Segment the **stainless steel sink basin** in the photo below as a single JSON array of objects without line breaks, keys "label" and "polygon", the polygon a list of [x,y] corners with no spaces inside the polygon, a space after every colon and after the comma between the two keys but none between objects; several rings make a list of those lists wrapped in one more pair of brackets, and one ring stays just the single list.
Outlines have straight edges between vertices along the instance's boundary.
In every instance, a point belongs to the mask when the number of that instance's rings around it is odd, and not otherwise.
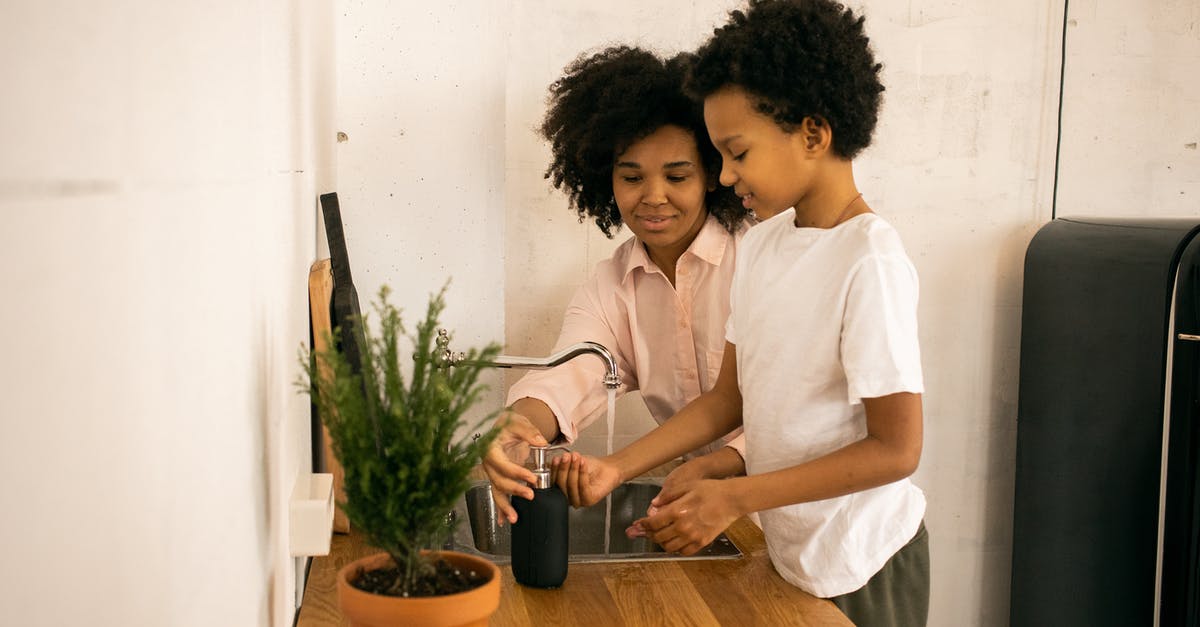
[{"label": "stainless steel sink basin", "polygon": [[[687,557],[665,551],[648,538],[627,538],[624,531],[632,522],[644,516],[651,500],[660,491],[660,482],[653,480],[637,480],[620,485],[610,496],[608,500],[587,508],[569,510],[569,563],[657,560],[694,560],[739,558],[743,554],[723,533],[697,554]],[[459,521],[451,544],[453,549],[481,555],[501,565],[510,562],[510,526],[497,526],[495,507],[489,482],[482,481],[473,484],[453,514]]]}]

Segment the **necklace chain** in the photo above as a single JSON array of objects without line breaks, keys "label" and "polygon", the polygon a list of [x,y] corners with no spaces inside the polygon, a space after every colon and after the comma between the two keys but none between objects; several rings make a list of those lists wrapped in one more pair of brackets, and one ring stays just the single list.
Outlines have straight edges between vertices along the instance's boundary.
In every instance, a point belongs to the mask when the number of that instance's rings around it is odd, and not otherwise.
[{"label": "necklace chain", "polygon": [[859,193],[851,199],[843,208],[839,213],[833,225],[831,226],[836,226],[845,221],[847,212],[856,201],[862,197],[862,193]]},{"label": "necklace chain", "polygon": [[[847,203],[837,215],[833,223],[829,228],[835,227],[845,221],[847,212],[856,201],[862,197],[862,193],[858,193]],[[794,226],[801,227],[799,214],[797,214],[794,220]]]}]

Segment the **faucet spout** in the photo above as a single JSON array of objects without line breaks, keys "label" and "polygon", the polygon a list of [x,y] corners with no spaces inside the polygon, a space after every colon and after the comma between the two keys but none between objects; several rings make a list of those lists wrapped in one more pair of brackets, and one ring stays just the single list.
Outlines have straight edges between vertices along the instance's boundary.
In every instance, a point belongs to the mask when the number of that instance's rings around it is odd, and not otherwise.
[{"label": "faucet spout", "polygon": [[499,355],[490,362],[481,362],[487,365],[501,368],[546,369],[557,366],[579,356],[591,353],[599,357],[604,363],[607,370],[603,383],[608,388],[617,388],[620,383],[618,372],[615,360],[608,349],[599,343],[588,341],[571,344],[554,354],[541,358]]},{"label": "faucet spout", "polygon": [[621,384],[615,359],[607,348],[596,342],[586,341],[572,344],[553,354],[545,357],[531,357],[500,355],[489,361],[467,362],[463,353],[455,353],[448,348],[449,341],[448,332],[439,328],[437,342],[438,349],[435,355],[435,361],[441,365],[455,365],[463,363],[471,363],[490,367],[528,369],[548,369],[562,364],[581,355],[594,354],[604,362],[606,373],[602,381],[606,388],[615,389]]}]

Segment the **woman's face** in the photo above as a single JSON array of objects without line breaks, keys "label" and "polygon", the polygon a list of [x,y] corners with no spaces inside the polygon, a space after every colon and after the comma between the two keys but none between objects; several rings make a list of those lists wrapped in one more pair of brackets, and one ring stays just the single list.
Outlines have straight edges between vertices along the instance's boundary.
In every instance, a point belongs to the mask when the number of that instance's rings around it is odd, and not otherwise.
[{"label": "woman's face", "polygon": [[673,264],[694,239],[706,220],[705,195],[708,189],[707,179],[694,136],[687,129],[667,124],[630,146],[616,158],[612,174],[614,197],[623,221],[645,245],[652,259],[661,265],[665,259]]}]

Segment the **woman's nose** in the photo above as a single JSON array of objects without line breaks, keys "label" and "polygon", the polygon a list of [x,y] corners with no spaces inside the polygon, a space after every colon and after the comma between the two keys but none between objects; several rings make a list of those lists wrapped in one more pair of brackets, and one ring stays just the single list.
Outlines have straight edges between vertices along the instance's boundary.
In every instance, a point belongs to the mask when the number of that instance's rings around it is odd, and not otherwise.
[{"label": "woman's nose", "polygon": [[648,181],[644,192],[642,202],[650,206],[658,206],[667,203],[665,187],[662,183],[653,181]]}]

